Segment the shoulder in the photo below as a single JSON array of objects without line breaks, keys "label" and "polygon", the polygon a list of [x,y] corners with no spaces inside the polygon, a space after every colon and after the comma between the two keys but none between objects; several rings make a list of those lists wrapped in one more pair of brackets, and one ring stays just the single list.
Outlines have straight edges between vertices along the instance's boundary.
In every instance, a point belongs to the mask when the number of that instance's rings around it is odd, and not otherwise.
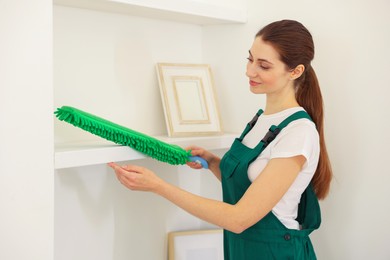
[{"label": "shoulder", "polygon": [[310,134],[316,136],[318,136],[318,132],[316,128],[316,126],[313,121],[310,120],[305,118],[303,118],[294,121],[288,124],[281,132],[281,137],[283,134],[285,135],[294,133],[303,135],[306,134]]},{"label": "shoulder", "polygon": [[285,140],[290,140],[293,144],[297,144],[299,142],[306,141],[310,141],[315,143],[320,140],[319,139],[319,135],[315,125],[311,120],[307,119],[299,119],[292,122],[283,129],[282,130],[275,140],[276,142],[274,143]]},{"label": "shoulder", "polygon": [[305,156],[307,159],[318,153],[319,149],[319,135],[315,125],[311,120],[307,119],[299,119],[292,122],[283,129],[280,133],[275,139],[271,148],[272,157],[283,157],[296,155],[300,154]]}]

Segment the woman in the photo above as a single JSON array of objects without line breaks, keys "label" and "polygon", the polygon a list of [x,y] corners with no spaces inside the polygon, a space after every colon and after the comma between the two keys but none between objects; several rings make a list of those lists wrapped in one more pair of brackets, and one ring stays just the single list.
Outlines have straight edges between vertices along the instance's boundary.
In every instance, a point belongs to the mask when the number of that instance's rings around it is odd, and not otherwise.
[{"label": "woman", "polygon": [[[323,109],[321,92],[315,73],[310,63],[314,57],[314,46],[311,34],[303,25],[295,21],[283,20],[269,24],[258,32],[249,51],[246,75],[248,76],[251,93],[267,95],[264,113],[261,109],[247,126],[241,136],[234,141],[231,148],[222,159],[200,147],[189,147],[194,155],[200,156],[208,161],[210,170],[221,181],[223,190],[223,202],[204,198],[187,192],[160,179],[148,169],[132,165],[120,166],[113,163],[109,164],[115,171],[120,182],[131,190],[151,191],[169,200],[193,215],[223,228],[225,260],[254,259],[317,259],[308,236],[313,230],[318,228],[321,220],[318,199],[323,199],[327,196],[332,176],[331,168],[325,145],[323,129]],[[195,163],[187,163],[191,168],[198,169],[202,167]]]}]

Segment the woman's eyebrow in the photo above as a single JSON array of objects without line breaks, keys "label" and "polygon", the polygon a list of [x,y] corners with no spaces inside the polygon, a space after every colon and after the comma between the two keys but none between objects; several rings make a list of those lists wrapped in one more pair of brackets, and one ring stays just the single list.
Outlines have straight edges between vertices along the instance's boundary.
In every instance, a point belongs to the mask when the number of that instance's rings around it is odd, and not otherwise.
[{"label": "woman's eyebrow", "polygon": [[[257,58],[257,61],[262,62],[266,62],[272,65],[273,65],[273,63],[265,59],[263,59],[259,58],[258,60]],[[253,57],[253,56],[250,50],[248,50],[250,56]]]}]

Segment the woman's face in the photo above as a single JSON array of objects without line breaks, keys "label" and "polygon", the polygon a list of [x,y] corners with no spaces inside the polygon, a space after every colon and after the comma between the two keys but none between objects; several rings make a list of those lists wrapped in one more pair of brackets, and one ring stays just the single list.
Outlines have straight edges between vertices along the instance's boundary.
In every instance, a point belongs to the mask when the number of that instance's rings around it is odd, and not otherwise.
[{"label": "woman's face", "polygon": [[273,47],[273,46],[263,41],[260,37],[256,37],[249,51],[249,54],[246,73],[249,79],[250,91],[256,94],[276,94],[285,90],[290,87],[293,88],[293,80],[291,80],[291,71],[287,70],[286,66],[280,59],[278,52]]}]

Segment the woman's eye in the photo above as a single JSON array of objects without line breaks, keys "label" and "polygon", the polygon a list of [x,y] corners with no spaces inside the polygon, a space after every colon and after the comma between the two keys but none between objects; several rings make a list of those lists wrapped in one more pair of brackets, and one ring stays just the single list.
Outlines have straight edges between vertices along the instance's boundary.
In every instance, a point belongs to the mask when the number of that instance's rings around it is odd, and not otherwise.
[{"label": "woman's eye", "polygon": [[[265,65],[264,65],[261,63],[259,63],[258,66],[260,69],[265,70],[269,70],[270,68],[269,66]],[[252,57],[249,57],[247,58],[248,62],[253,63],[254,61]]]}]

